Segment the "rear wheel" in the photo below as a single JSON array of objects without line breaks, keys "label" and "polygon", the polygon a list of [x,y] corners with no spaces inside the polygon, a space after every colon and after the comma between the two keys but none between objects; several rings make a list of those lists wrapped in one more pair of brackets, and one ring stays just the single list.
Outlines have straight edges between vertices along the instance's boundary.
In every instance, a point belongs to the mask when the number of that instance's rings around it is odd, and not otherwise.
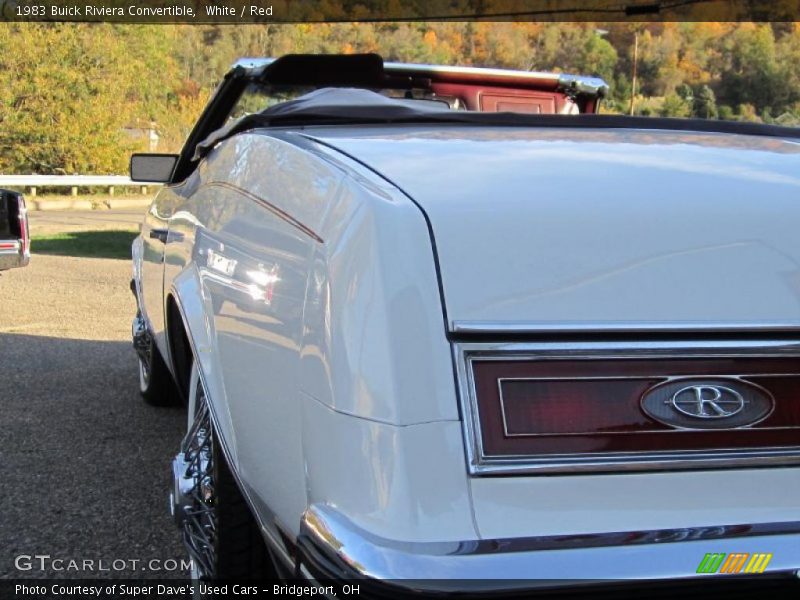
[{"label": "rear wheel", "polygon": [[231,472],[216,436],[204,388],[194,364],[191,375],[189,397],[189,427],[174,469],[177,479],[173,499],[173,508],[181,525],[184,542],[193,562],[192,577],[201,580],[237,579],[246,578],[276,578],[276,572],[258,526]]},{"label": "rear wheel", "polygon": [[137,348],[140,393],[147,403],[154,406],[173,406],[181,404],[181,397],[177,389],[167,366],[152,338],[148,336],[147,340],[140,343]]}]

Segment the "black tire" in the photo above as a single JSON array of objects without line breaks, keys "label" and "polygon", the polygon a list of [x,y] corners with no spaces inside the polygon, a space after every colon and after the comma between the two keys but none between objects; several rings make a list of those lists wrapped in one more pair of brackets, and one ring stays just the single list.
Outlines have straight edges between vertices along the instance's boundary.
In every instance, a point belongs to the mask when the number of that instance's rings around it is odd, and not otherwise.
[{"label": "black tire", "polygon": [[277,577],[271,558],[259,528],[232,475],[218,444],[214,444],[214,470],[217,498],[216,510],[217,526],[217,537],[215,541],[215,552],[217,560],[215,578],[221,580],[250,579],[273,579]]},{"label": "black tire", "polygon": [[138,356],[139,385],[140,393],[147,404],[160,407],[171,406],[177,406],[182,404],[182,396],[178,391],[171,374],[159,351],[152,340],[148,344],[146,358]]},{"label": "black tire", "polygon": [[194,413],[181,451],[188,467],[187,476],[193,483],[189,496],[192,516],[183,521],[183,539],[193,559],[192,577],[205,581],[256,579],[276,579],[278,575],[258,525],[229,467],[214,429],[202,384],[196,371],[197,367],[193,365],[189,392],[195,397],[189,404]]}]

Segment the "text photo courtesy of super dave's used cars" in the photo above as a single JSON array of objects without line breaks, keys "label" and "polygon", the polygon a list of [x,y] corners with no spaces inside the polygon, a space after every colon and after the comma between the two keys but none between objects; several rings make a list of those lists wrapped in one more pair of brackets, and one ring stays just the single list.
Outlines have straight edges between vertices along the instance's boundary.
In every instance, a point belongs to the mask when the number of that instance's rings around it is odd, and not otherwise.
[{"label": "text photo courtesy of super dave's used cars", "polygon": [[800,135],[796,129],[756,124],[596,115],[609,86],[601,79],[574,75],[384,62],[377,54],[242,59],[226,74],[179,155],[139,154],[130,159],[133,180],[163,183],[133,244],[133,289],[138,309],[132,325],[142,395],[151,405],[186,404],[186,433],[172,463],[171,510],[192,561],[192,575],[204,582],[246,577],[300,577],[315,581],[364,581],[387,593],[492,592],[587,585],[634,590],[634,579],[685,581],[696,591],[733,573],[794,580],[800,567],[800,451],[798,259]]}]

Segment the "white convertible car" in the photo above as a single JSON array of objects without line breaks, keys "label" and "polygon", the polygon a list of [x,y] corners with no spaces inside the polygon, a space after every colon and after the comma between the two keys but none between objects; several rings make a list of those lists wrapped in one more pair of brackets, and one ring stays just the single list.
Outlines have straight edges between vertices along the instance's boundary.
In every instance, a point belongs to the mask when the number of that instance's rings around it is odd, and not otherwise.
[{"label": "white convertible car", "polygon": [[135,155],[130,163],[134,180],[164,182],[133,245],[134,343],[139,358],[142,395],[153,404],[186,402],[189,415],[185,440],[173,463],[172,509],[200,579],[301,576],[320,581],[357,579],[398,591],[491,591],[631,580],[687,578],[692,585],[718,582],[720,573],[794,578],[800,565],[800,140],[797,130],[759,125],[593,115],[606,88],[601,80],[565,75],[383,63],[379,56],[295,56],[240,61],[221,84],[180,155]]}]

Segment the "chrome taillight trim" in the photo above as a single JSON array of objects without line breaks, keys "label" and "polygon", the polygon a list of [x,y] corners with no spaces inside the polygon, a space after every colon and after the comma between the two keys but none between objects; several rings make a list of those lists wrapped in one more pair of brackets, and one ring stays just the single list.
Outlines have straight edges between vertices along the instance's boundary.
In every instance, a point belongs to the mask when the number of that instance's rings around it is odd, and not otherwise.
[{"label": "chrome taillight trim", "polygon": [[20,254],[22,245],[20,240],[13,240],[6,242],[0,243],[0,254],[15,255]]},{"label": "chrome taillight trim", "polygon": [[573,321],[564,323],[531,321],[523,323],[500,321],[456,321],[450,324],[451,331],[457,335],[481,335],[497,337],[505,335],[551,335],[555,333],[584,334],[600,334],[633,333],[645,335],[655,333],[684,334],[688,335],[707,333],[732,333],[736,334],[774,332],[800,332],[800,320],[790,320],[768,321],[763,320],[749,321],[714,321],[710,322],[692,321],[661,321],[657,322],[635,321]]},{"label": "chrome taillight trim", "polygon": [[596,453],[576,455],[518,456],[489,456],[484,453],[472,365],[475,359],[506,361],[521,360],[575,359],[686,358],[750,357],[755,358],[782,357],[800,357],[800,340],[673,340],[667,341],[586,341],[519,343],[453,343],[453,352],[469,473],[474,476],[524,474],[565,474],[589,472],[626,472],[668,470],[736,468],[800,465],[800,446],[750,449],[723,449],[713,450]]}]

